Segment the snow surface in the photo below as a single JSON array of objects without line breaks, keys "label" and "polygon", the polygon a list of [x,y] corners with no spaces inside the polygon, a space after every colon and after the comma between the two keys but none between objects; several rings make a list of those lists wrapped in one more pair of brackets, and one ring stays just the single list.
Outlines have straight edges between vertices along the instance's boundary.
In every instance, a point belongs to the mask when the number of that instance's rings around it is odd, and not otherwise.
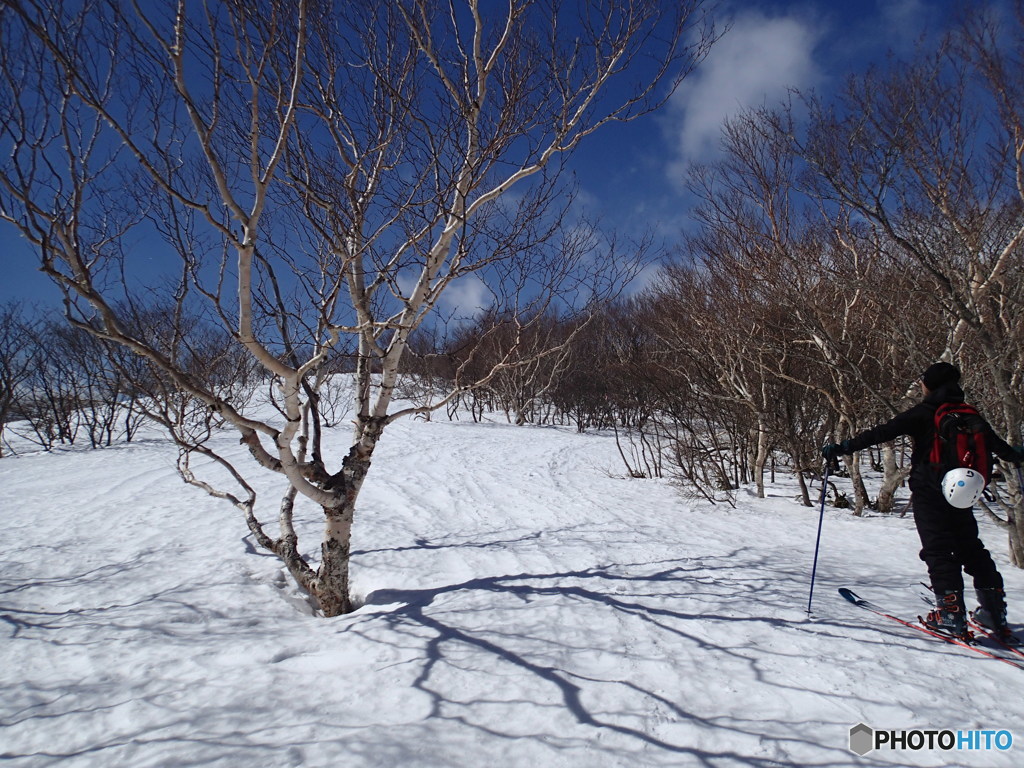
[{"label": "snow surface", "polygon": [[[781,478],[764,501],[745,491],[736,509],[687,500],[668,482],[624,479],[612,437],[556,428],[409,420],[396,423],[386,432],[362,497],[354,535],[353,590],[364,605],[352,615],[329,620],[314,617],[274,557],[254,551],[238,510],[181,483],[174,471],[175,448],[158,437],[102,450],[27,454],[0,459],[0,501],[6,538],[0,557],[0,761],[13,766],[498,766],[551,767],[666,766],[1024,765],[1024,672],[886,622],[841,600],[835,589],[846,584],[905,617],[925,609],[915,585],[925,577],[912,520],[827,510],[812,618],[805,613],[818,510],[799,507],[795,483]],[[1009,729],[1017,741],[1008,752],[874,751],[861,759],[847,749],[849,728],[861,721],[876,728]],[[983,521],[983,534],[1007,576],[1012,606],[1024,592],[1024,573],[1007,567],[1004,535]],[[305,508],[301,528],[307,547],[318,547],[317,511]],[[272,484],[261,486],[264,515],[277,505]],[[225,432],[219,446],[238,454],[237,439]]]}]

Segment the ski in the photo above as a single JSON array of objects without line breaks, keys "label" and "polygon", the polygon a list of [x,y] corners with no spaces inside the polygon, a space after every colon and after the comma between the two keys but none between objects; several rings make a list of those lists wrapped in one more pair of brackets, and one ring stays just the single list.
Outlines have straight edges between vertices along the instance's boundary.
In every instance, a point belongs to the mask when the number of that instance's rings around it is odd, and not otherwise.
[{"label": "ski", "polygon": [[[993,646],[1006,651],[1024,660],[1024,642],[1017,636],[1011,633],[1008,640],[997,635],[990,629],[976,620],[973,612],[968,612],[968,625],[984,638],[991,642]],[[929,596],[921,595],[921,599],[928,605],[934,605],[934,600],[931,596],[931,591],[926,584],[922,584]]]},{"label": "ski", "polygon": [[1011,633],[1008,639],[995,634],[992,630],[975,620],[972,612],[969,622],[970,626],[985,637],[1006,651],[1024,659],[1024,652],[1021,639]]},{"label": "ski", "polygon": [[861,597],[848,588],[839,588],[839,592],[842,597],[857,606],[905,626],[949,643],[975,652],[986,657],[997,660],[1017,668],[1024,670],[1024,664],[1012,659],[1006,658],[953,636],[932,630],[922,624],[905,620],[888,613],[879,606]]}]

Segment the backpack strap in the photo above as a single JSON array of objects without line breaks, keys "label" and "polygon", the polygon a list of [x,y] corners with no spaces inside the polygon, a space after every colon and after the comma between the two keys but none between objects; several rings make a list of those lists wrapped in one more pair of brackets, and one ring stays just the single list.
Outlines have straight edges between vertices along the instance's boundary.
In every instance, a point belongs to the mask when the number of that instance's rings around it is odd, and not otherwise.
[{"label": "backpack strap", "polygon": [[933,423],[933,433],[932,444],[929,457],[929,462],[933,467],[938,468],[942,463],[942,449],[940,433],[940,424],[944,416],[957,404],[946,402],[940,404],[935,411]]}]

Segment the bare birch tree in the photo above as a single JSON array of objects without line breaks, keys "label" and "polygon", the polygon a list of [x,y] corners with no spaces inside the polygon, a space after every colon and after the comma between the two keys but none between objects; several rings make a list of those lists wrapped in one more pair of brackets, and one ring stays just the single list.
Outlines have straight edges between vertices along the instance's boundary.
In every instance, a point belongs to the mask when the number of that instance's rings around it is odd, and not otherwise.
[{"label": "bare birch tree", "polygon": [[[878,288],[883,286],[877,245],[850,224],[848,217],[833,214],[799,189],[800,162],[780,125],[791,125],[784,113],[761,109],[741,114],[724,125],[721,160],[693,169],[690,186],[701,201],[695,214],[702,227],[689,241],[689,249],[721,285],[725,308],[732,304],[744,328],[741,342],[730,344],[755,386],[746,385],[746,397],[757,412],[755,474],[763,478],[767,442],[783,425],[796,426],[790,418],[780,418],[782,403],[775,402],[788,387],[802,387],[807,397],[825,403],[835,417],[833,426],[855,430],[876,416],[880,407],[888,416],[896,411],[886,384],[892,373],[880,361],[894,325],[911,299]],[[855,487],[854,511],[859,515],[869,502],[856,459],[847,463]]]},{"label": "bare birch tree", "polygon": [[[997,392],[997,411],[987,413],[997,428],[1016,443],[1024,425],[1024,399],[1020,396],[1024,367],[1018,354],[1017,331],[1024,317],[1013,293],[1024,266],[1024,128],[1020,103],[1024,21],[1018,4],[1017,24],[1001,29],[979,12],[935,52],[920,55],[907,65],[853,79],[835,103],[826,104],[810,99],[811,125],[805,140],[794,138],[796,150],[813,168],[813,193],[867,221],[889,242],[900,262],[913,271],[922,299],[940,307],[947,321],[935,328],[936,337],[946,342],[945,358],[979,366],[976,378],[984,378]],[[1024,566],[1024,511],[1018,506],[1010,533],[1010,547],[1015,564]],[[1007,33],[1012,44],[1004,44],[999,35]]]},{"label": "bare birch tree", "polygon": [[[98,0],[72,6],[55,0],[4,0],[0,14],[0,141],[5,159],[0,174],[0,216],[14,223],[39,252],[43,270],[64,290],[66,315],[73,324],[142,356],[182,393],[203,405],[236,431],[255,464],[282,477],[285,488],[274,536],[257,515],[255,492],[236,456],[208,455],[227,469],[240,490],[218,488],[188,472],[184,477],[240,506],[258,543],[279,556],[328,617],[350,611],[349,552],[356,501],[385,426],[411,411],[436,408],[479,381],[464,381],[435,403],[395,410],[394,392],[411,336],[435,314],[447,290],[458,281],[479,280],[490,309],[519,329],[551,304],[593,300],[615,289],[621,270],[567,223],[562,173],[566,156],[605,124],[634,120],[661,105],[714,41],[697,0],[669,4],[647,0],[557,3],[509,0],[499,12],[474,0],[339,3],[322,0],[155,4]],[[198,307],[262,368],[270,387],[271,417],[228,396],[174,352],[188,346],[187,327],[174,321],[161,341],[136,332],[131,317],[146,286],[160,287],[176,318]],[[336,349],[355,349],[354,433],[345,456],[328,455],[318,400]],[[325,527],[317,559],[301,551],[292,517],[298,497],[321,509]],[[484,379],[511,361],[498,361]]]},{"label": "bare birch tree", "polygon": [[29,344],[29,334],[23,309],[18,304],[10,303],[0,307],[0,457],[4,457],[4,434],[7,424],[14,419],[23,417],[19,410],[19,400],[23,393],[23,388],[32,373],[32,360],[28,350]]}]

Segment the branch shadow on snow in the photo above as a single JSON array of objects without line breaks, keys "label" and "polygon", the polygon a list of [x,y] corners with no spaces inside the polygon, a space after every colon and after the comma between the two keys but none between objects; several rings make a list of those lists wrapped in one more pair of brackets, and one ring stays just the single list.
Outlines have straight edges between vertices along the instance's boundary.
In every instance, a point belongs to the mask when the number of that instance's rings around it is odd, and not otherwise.
[{"label": "branch shadow on snow", "polygon": [[91,569],[50,576],[26,578],[0,578],[0,631],[7,630],[6,638],[0,633],[0,641],[41,642],[54,647],[82,647],[109,643],[112,636],[135,638],[139,642],[178,640],[201,643],[213,633],[231,637],[237,630],[229,616],[211,607],[201,594],[203,590],[216,588],[206,584],[194,584],[169,577],[161,589],[152,589],[151,571],[160,564],[161,549],[151,548],[139,551],[132,559],[97,566]]},{"label": "branch shadow on snow", "polygon": [[413,544],[404,546],[369,549],[353,550],[351,554],[354,557],[385,553],[399,553],[415,551],[443,550],[456,548],[481,549],[507,548],[511,546],[539,540],[547,534],[543,530],[531,533],[486,541],[461,541],[454,543],[442,540],[434,541],[425,537],[418,537],[413,540]]},{"label": "branch shadow on snow", "polygon": [[[864,625],[858,614],[845,621],[803,621],[803,574],[748,548],[701,557],[488,575],[413,589],[382,589],[370,593],[359,612],[336,620],[340,645],[358,634],[369,646],[400,646],[401,683],[382,674],[381,685],[408,685],[417,707],[401,714],[403,732],[382,740],[378,730],[328,717],[317,700],[290,709],[288,718],[300,731],[281,738],[272,730],[281,726],[281,711],[237,691],[200,706],[171,678],[160,689],[124,689],[117,678],[25,691],[0,719],[0,729],[43,719],[55,729],[123,707],[160,708],[159,728],[125,728],[90,740],[60,737],[43,752],[36,747],[1,753],[0,759],[124,755],[119,751],[158,745],[175,751],[187,749],[214,759],[273,753],[279,765],[301,765],[303,750],[318,751],[328,740],[365,755],[369,765],[416,765],[422,741],[438,738],[437,720],[457,726],[443,729],[444,747],[472,749],[481,734],[498,741],[532,740],[578,764],[592,750],[595,764],[645,765],[846,766],[853,763],[844,735],[865,702],[885,706],[885,692],[851,692],[851,686],[800,675],[802,648],[855,638],[863,658],[906,636],[897,629]],[[57,646],[109,642],[112,637],[179,645],[184,659],[192,648],[207,653],[212,634],[226,647],[253,632],[273,631],[273,622],[249,627],[244,616],[223,615],[181,585],[123,600],[106,600],[65,608],[39,609],[25,598],[35,588],[56,589],[133,575],[151,564],[145,551],[136,560],[57,577],[0,583],[0,617],[9,628],[5,642],[39,642]],[[441,548],[491,564],[491,554],[545,537],[559,541],[591,531],[586,527],[517,535],[500,531],[492,540],[452,537],[421,544],[434,557]],[[817,697],[833,711],[809,723],[799,718],[815,710],[806,704],[756,720],[746,696]],[[263,669],[289,657],[280,654],[255,664]],[[856,764],[885,765],[869,756]],[[375,675],[381,671],[366,667],[357,674]],[[740,699],[734,711],[724,702]],[[835,709],[851,712],[844,721]]]},{"label": "branch shadow on snow", "polygon": [[[856,721],[856,707],[870,701],[868,696],[812,686],[817,680],[786,681],[784,668],[798,666],[804,654],[792,644],[793,635],[813,636],[816,643],[827,643],[830,637],[847,638],[858,623],[794,620],[793,604],[776,593],[766,598],[747,549],[715,557],[683,562],[616,564],[556,573],[523,573],[484,577],[432,588],[373,591],[347,630],[373,638],[398,635],[422,643],[422,664],[412,686],[430,699],[430,717],[457,721],[494,737],[536,739],[565,748],[587,748],[586,742],[613,733],[617,747],[603,740],[600,752],[620,751],[624,761],[642,759],[653,751],[670,761],[685,754],[694,765],[715,765],[723,759],[758,768],[785,765],[848,765],[852,756],[844,742],[829,745],[830,733],[845,733]],[[716,671],[739,678],[740,698],[745,684],[763,685],[760,695],[821,696],[851,713],[849,721],[807,723],[794,717],[790,721],[745,719],[710,707],[702,693],[723,698],[714,680],[655,681],[650,671],[672,666],[672,658],[679,658],[684,669]],[[562,711],[592,736],[516,732],[517,714],[508,717],[508,727],[486,710],[525,706]],[[495,691],[467,699],[458,678],[484,672]],[[647,628],[634,634],[656,638],[649,647],[607,647],[607,641],[629,638],[633,626]],[[702,606],[721,601],[723,589],[729,589],[736,612],[702,610]],[[789,762],[788,753],[808,749],[827,756],[819,762]],[[883,647],[893,634],[873,628],[863,639]],[[593,620],[591,631],[561,625],[582,614]],[[503,699],[500,680],[529,680]],[[717,751],[693,746],[694,741],[707,742],[709,732],[726,748]],[[764,561],[764,583],[783,577],[778,567]],[[763,600],[764,616],[750,611],[750,600]],[[612,709],[625,699],[632,703],[627,712]],[[513,669],[509,676],[497,674],[506,664]],[[771,638],[771,646],[757,645],[761,637]],[[747,714],[752,709],[746,702],[736,709]],[[743,572],[731,578],[728,572],[735,567]],[[550,622],[531,613],[549,613]]]}]

